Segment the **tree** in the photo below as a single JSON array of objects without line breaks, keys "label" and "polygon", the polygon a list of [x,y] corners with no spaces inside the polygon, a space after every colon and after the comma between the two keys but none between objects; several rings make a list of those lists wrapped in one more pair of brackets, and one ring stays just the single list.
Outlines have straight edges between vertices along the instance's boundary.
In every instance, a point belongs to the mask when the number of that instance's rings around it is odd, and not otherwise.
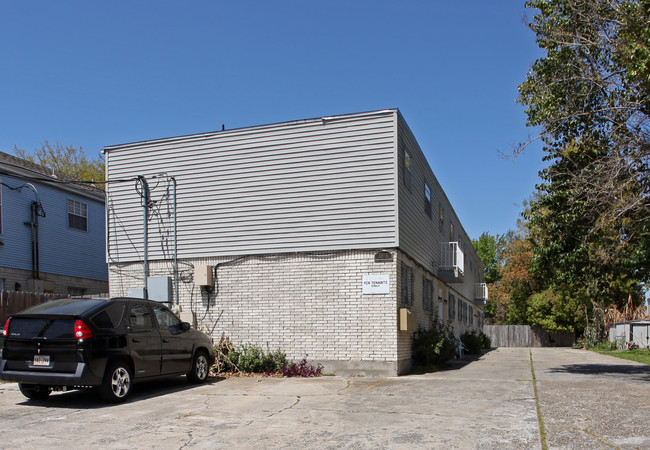
[{"label": "tree", "polygon": [[16,156],[49,168],[54,171],[79,180],[100,182],[104,180],[104,163],[102,159],[89,160],[81,147],[77,148],[70,146],[64,146],[58,142],[53,146],[47,141],[40,146],[33,155],[28,153],[24,150],[16,147],[14,149]]},{"label": "tree", "polygon": [[[549,288],[583,298],[578,301],[589,305],[588,298],[602,303],[623,303],[630,293],[639,293],[650,276],[650,0],[535,0],[525,4],[539,10],[529,25],[536,34],[539,45],[547,54],[534,63],[526,81],[519,86],[520,102],[527,107],[528,125],[539,127],[549,166],[539,174],[543,181],[539,186],[536,199],[531,202],[524,215],[528,222],[532,247],[531,269]],[[548,297],[539,303],[549,304]]]},{"label": "tree", "polygon": [[494,305],[494,319],[497,324],[527,324],[527,308],[528,300],[538,286],[535,278],[531,272],[532,247],[530,242],[525,235],[525,228],[511,237],[503,252],[504,263],[499,269],[498,280],[490,286],[490,300]]},{"label": "tree", "polygon": [[535,245],[526,223],[520,223],[519,232],[509,232],[507,242],[502,251],[502,262],[499,266],[497,280],[490,285],[490,298],[486,307],[486,315],[497,324],[514,324],[539,326],[550,332],[580,330],[585,326],[583,290],[574,286],[567,290],[564,285],[553,287],[553,283],[541,277],[534,271]]},{"label": "tree", "polygon": [[477,254],[484,266],[484,272],[485,282],[489,284],[496,282],[500,279],[499,270],[503,265],[505,261],[505,252],[506,246],[513,236],[513,231],[507,233],[502,235],[491,235],[486,232],[482,233],[478,239],[473,239],[472,243]]}]

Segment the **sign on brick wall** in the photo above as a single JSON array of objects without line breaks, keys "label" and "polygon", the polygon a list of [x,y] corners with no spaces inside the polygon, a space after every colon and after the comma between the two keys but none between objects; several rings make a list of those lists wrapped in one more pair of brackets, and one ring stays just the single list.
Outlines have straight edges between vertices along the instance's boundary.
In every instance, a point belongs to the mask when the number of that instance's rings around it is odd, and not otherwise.
[{"label": "sign on brick wall", "polygon": [[388,294],[390,289],[389,280],[389,274],[381,274],[379,275],[363,275],[363,294]]}]

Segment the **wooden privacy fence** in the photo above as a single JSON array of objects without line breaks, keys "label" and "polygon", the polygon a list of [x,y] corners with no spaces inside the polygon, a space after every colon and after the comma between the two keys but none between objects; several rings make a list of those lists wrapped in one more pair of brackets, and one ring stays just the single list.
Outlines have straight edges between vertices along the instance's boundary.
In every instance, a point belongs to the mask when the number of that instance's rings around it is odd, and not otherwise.
[{"label": "wooden privacy fence", "polygon": [[41,293],[43,294],[26,292],[6,291],[0,291],[0,327],[4,326],[5,321],[9,316],[29,307],[42,303],[57,297],[61,297],[61,295],[49,293]]},{"label": "wooden privacy fence", "polygon": [[525,325],[484,325],[483,331],[491,340],[491,347],[570,347],[574,345],[575,341],[575,336],[573,332],[568,332],[548,333],[540,327],[536,327]]}]

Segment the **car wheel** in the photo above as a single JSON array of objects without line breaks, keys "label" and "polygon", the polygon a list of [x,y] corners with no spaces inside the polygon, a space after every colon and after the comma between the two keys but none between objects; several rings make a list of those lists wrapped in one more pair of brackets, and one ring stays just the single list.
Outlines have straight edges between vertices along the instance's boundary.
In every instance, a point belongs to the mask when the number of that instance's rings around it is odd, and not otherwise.
[{"label": "car wheel", "polygon": [[193,359],[191,371],[187,375],[187,377],[190,382],[198,384],[207,381],[210,365],[208,360],[208,356],[206,352],[202,350],[197,351]]},{"label": "car wheel", "polygon": [[119,403],[125,401],[131,391],[132,383],[132,378],[130,366],[124,362],[116,362],[109,365],[104,377],[100,392],[105,401],[115,403]]},{"label": "car wheel", "polygon": [[19,383],[19,388],[22,394],[29,399],[40,400],[44,399],[48,397],[52,391],[45,386],[41,385],[29,384]]}]

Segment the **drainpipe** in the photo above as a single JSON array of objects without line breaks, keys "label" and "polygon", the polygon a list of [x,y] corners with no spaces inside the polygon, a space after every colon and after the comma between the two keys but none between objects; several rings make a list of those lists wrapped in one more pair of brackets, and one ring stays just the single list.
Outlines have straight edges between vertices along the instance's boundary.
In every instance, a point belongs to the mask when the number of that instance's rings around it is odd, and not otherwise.
[{"label": "drainpipe", "polygon": [[30,183],[27,183],[19,188],[19,190],[23,187],[28,187],[33,192],[36,200],[30,203],[30,222],[24,222],[25,225],[30,227],[31,231],[32,275],[32,279],[40,280],[40,268],[38,222],[38,216],[45,217],[46,215],[43,209],[38,192],[35,186]]},{"label": "drainpipe", "polygon": [[178,307],[179,303],[179,295],[178,262],[177,239],[177,189],[176,191],[177,186],[175,177],[171,176],[171,179],[173,183],[173,199],[174,221],[174,261],[173,265],[174,273],[174,277],[175,303]]},{"label": "drainpipe", "polygon": [[144,176],[138,176],[138,179],[142,187],[142,191],[141,195],[143,200],[143,236],[144,244],[143,242],[144,260],[144,298],[148,300],[148,279],[149,275],[148,260],[148,210],[150,202],[150,194],[148,184]]}]

